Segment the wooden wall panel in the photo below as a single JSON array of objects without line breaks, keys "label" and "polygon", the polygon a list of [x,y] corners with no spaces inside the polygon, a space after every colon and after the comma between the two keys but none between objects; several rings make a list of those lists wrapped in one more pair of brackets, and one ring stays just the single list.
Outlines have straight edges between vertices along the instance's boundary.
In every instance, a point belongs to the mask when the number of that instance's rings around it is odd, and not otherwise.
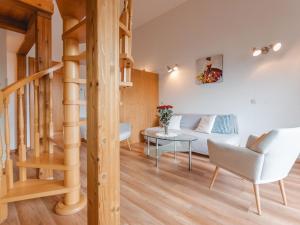
[{"label": "wooden wall panel", "polygon": [[157,116],[156,109],[159,103],[159,87],[158,74],[134,69],[132,75],[133,87],[129,88],[125,88],[121,89],[120,122],[130,122],[132,126],[132,131],[131,142],[136,143],[141,142],[142,138],[139,133],[146,128],[158,125],[158,120]]}]

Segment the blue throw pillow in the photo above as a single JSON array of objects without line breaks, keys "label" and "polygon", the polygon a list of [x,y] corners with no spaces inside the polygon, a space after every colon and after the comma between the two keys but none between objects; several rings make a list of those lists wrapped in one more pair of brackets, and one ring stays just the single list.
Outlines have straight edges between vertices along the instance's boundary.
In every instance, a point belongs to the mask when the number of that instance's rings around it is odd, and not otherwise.
[{"label": "blue throw pillow", "polygon": [[216,118],[212,131],[212,133],[229,134],[238,134],[238,129],[236,116],[234,115],[218,115]]}]

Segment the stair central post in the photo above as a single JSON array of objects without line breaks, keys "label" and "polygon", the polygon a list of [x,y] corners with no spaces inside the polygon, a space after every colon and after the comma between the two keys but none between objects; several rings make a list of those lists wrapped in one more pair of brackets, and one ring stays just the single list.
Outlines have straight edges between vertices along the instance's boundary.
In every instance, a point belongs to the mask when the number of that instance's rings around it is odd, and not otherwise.
[{"label": "stair central post", "polygon": [[[71,191],[65,194],[63,201],[58,203],[56,207],[56,213],[63,215],[69,215],[77,212],[86,206],[86,197],[80,193],[80,139],[79,124],[80,120],[79,105],[79,94],[80,88],[78,83],[76,83],[79,77],[79,62],[71,61],[64,61],[64,77],[63,96],[64,114],[63,131],[65,162],[66,167],[67,165],[71,169],[64,172],[64,180],[65,186],[72,189]],[[63,56],[73,56],[79,54],[79,41],[74,38],[65,38],[63,44]],[[71,28],[79,22],[77,19],[70,17],[63,17],[63,28],[64,32]]]}]

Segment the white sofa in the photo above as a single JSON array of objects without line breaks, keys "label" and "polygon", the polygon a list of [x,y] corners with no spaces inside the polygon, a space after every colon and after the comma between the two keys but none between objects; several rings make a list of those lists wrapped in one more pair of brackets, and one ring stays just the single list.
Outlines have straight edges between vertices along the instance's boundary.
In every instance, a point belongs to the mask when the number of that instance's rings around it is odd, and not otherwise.
[{"label": "white sofa", "polygon": [[[182,115],[181,123],[180,125],[181,129],[179,131],[175,130],[173,132],[180,132],[191,135],[196,136],[199,140],[192,142],[192,151],[195,152],[206,155],[208,155],[208,151],[207,140],[210,139],[215,141],[229,144],[237,146],[240,144],[240,137],[238,133],[238,127],[237,120],[236,116],[232,115],[217,115],[213,129],[211,134],[202,133],[195,131],[196,128],[200,121],[203,114],[176,114],[178,115]],[[159,127],[154,127],[150,128],[145,129],[147,130],[159,131],[162,129]],[[159,143],[160,146],[168,145],[170,142],[161,140]],[[178,149],[178,151],[188,151],[188,146],[184,147],[184,149]],[[155,140],[150,140],[150,142],[155,143]],[[172,151],[172,149],[169,150]]]},{"label": "white sofa", "polygon": [[[128,147],[131,151],[131,147],[129,139],[130,139],[131,135],[131,124],[129,123],[120,123],[119,129],[120,135],[119,133],[120,142],[125,141],[127,141]],[[84,126],[80,126],[80,133],[81,139],[85,140],[86,142],[87,138],[87,127],[85,124]]]}]

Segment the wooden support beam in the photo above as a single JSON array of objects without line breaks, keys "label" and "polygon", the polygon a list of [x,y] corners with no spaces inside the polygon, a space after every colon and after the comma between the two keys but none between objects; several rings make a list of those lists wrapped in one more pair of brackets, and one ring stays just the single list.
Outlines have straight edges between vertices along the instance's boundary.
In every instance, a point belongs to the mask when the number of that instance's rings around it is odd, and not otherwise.
[{"label": "wooden support beam", "polygon": [[23,22],[17,21],[14,20],[3,16],[0,16],[0,28],[6,29],[9,30],[16,32],[25,34],[27,30],[27,24]]},{"label": "wooden support beam", "polygon": [[14,0],[16,3],[17,4],[21,5],[25,7],[27,7],[31,9],[36,10],[43,11],[47,13],[53,14],[54,10],[54,5],[52,0]]},{"label": "wooden support beam", "polygon": [[17,54],[17,80],[18,80],[22,79],[26,77],[26,55],[24,54]]},{"label": "wooden support beam", "polygon": [[[51,67],[52,59],[52,48],[51,43],[52,45],[51,22],[51,17],[44,13],[37,12],[36,17],[35,23],[36,55],[37,63],[36,68],[37,72]],[[47,96],[47,89],[48,91],[47,85],[49,84],[47,76],[46,78],[41,79],[39,85],[39,110],[40,134],[42,138],[43,142],[43,150],[47,152],[48,141],[47,114],[46,115],[47,101],[48,101]],[[49,171],[41,169],[40,172],[40,178],[48,179],[53,177],[52,171]]]},{"label": "wooden support beam", "polygon": [[35,13],[30,20],[25,36],[24,40],[20,47],[18,51],[18,54],[27,55],[30,50],[34,44],[36,39],[36,35],[35,30],[36,32],[36,25],[35,23],[36,17]]},{"label": "wooden support beam", "polygon": [[87,173],[88,181],[87,187],[88,195],[88,225],[120,225],[120,163],[119,140],[119,18],[119,0],[89,0],[87,3],[87,69],[87,125],[88,169]]},{"label": "wooden support beam", "polygon": [[[26,77],[26,55],[24,54],[17,54],[17,80],[20,80]],[[26,111],[26,99],[24,94],[22,94],[22,106],[23,122],[24,132],[25,138],[27,134],[26,129],[27,116]],[[20,133],[19,124],[20,126],[19,116],[17,119],[17,135],[19,138],[20,134]],[[17,100],[17,115],[20,115],[20,106],[19,102],[20,100],[18,97]],[[26,93],[26,87],[24,87],[22,91]],[[26,142],[26,137],[25,139],[25,144]]]}]

